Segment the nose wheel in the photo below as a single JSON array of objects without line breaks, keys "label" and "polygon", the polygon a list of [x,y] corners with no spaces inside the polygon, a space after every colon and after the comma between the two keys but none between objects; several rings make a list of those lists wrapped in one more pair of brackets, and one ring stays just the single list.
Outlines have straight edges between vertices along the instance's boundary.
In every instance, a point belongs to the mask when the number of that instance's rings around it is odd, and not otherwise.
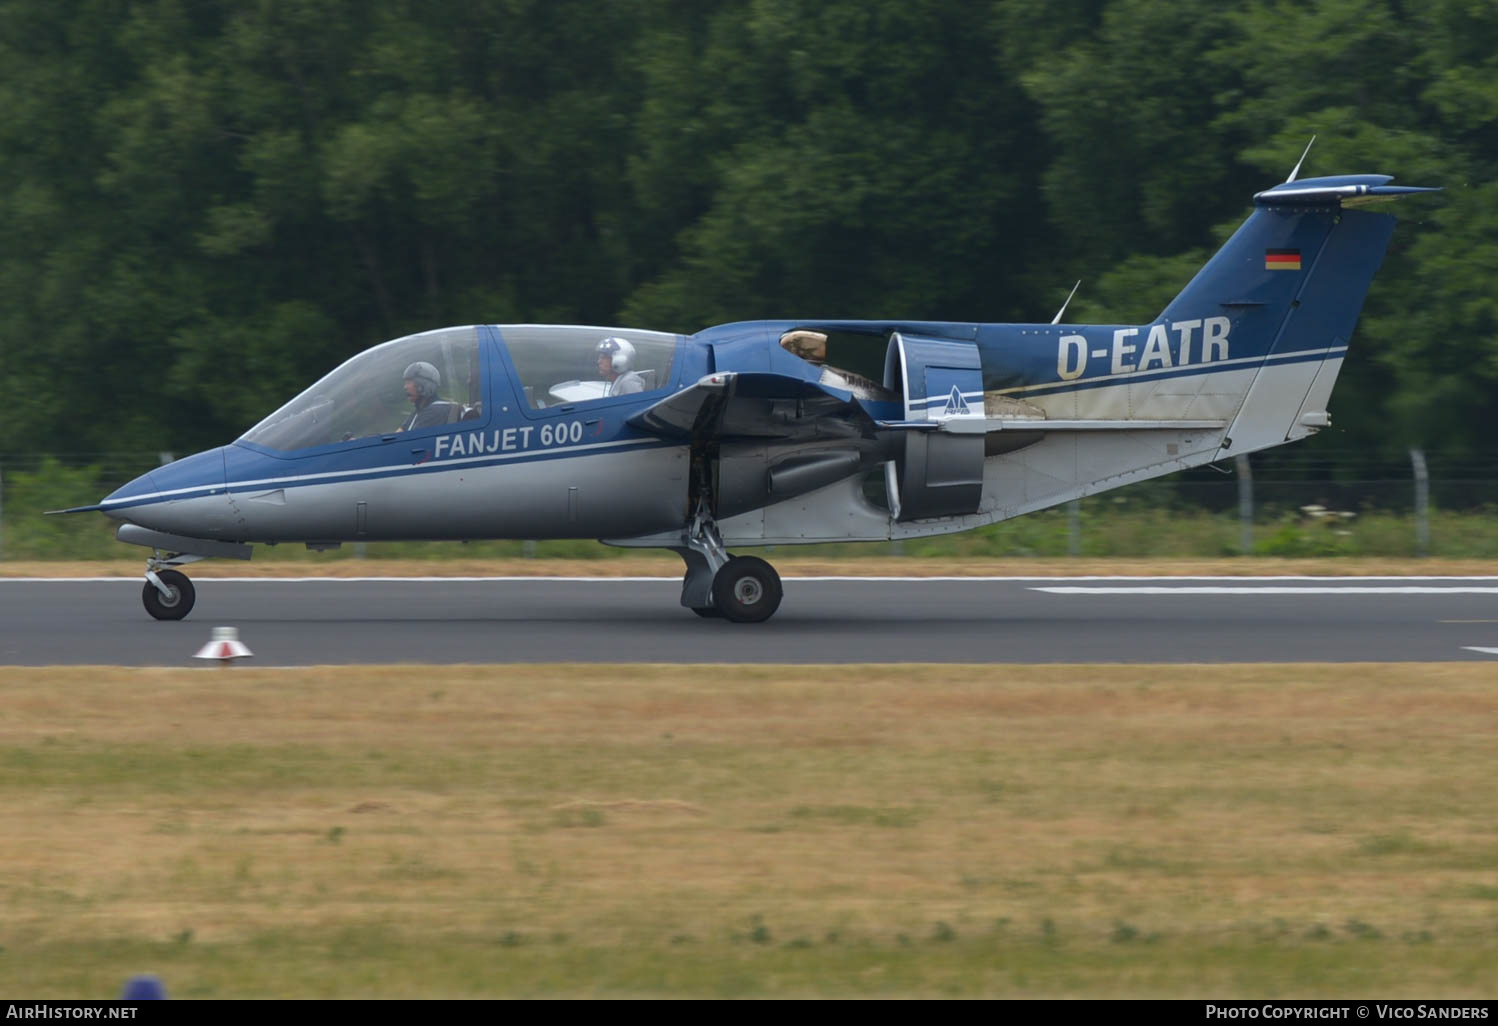
[{"label": "nose wheel", "polygon": [[169,569],[147,570],[147,580],[143,587],[142,598],[145,609],[153,617],[159,620],[180,620],[187,616],[195,603],[195,589],[189,578],[179,571]]}]

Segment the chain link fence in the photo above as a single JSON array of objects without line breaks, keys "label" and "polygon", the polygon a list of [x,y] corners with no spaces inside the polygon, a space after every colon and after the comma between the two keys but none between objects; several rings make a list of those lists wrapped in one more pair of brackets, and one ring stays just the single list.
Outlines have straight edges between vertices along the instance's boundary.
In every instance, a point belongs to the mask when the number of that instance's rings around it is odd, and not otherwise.
[{"label": "chain link fence", "polygon": [[113,523],[98,515],[44,517],[45,511],[95,504],[105,495],[156,466],[173,461],[174,453],[126,451],[94,453],[85,452],[42,456],[27,454],[0,454],[0,559],[74,559],[118,557],[120,546],[113,541]]},{"label": "chain link fence", "polygon": [[1250,554],[1296,556],[1354,554],[1406,556],[1498,557],[1498,458],[1413,448],[1400,455],[1375,454],[1360,450],[1315,450],[1285,446],[1067,504],[1069,554],[1083,554],[1098,528],[1099,506],[1125,518],[1152,510],[1184,521],[1234,523],[1237,530],[1230,546],[1219,531],[1212,551],[1202,547],[1200,555]]}]

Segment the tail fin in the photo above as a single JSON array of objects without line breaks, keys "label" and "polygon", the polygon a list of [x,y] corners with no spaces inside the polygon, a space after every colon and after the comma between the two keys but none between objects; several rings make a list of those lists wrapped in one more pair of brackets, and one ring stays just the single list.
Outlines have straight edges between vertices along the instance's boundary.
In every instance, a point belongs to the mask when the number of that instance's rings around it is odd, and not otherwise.
[{"label": "tail fin", "polygon": [[1388,185],[1389,175],[1357,175],[1290,181],[1255,195],[1255,211],[1166,308],[1156,323],[1211,323],[1222,337],[1232,336],[1232,362],[1256,368],[1222,442],[1222,455],[1245,453],[1307,435],[1330,422],[1325,408],[1372,279],[1382,261],[1396,220],[1389,215],[1354,208],[1432,189]]}]

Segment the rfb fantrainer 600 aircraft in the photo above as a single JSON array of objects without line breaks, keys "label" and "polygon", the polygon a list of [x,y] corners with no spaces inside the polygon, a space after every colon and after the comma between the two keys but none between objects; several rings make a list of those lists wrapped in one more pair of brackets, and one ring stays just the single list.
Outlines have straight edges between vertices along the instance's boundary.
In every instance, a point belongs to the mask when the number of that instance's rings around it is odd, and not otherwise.
[{"label": "rfb fantrainer 600 aircraft", "polygon": [[152,548],[142,598],[153,617],[180,620],[195,604],[194,586],[176,567],[204,557],[251,558],[251,543],[301,542],[315,549],[375,540],[597,538],[611,545],[670,548],[686,562],[680,603],[702,616],[747,623],[767,620],[781,603],[782,583],[768,562],[727,551],[742,546],[907,539],[970,529],[1148,478],[1289,442],[1329,425],[1328,402],[1366,293],[1393,232],[1394,218],[1361,207],[1428,189],[1389,185],[1389,175],[1358,175],[1296,180],[1255,195],[1253,214],[1152,323],[1132,325],[1018,324],[816,319],[731,323],[691,335],[584,326],[484,325],[440,329],[390,341],[351,358],[233,443],[151,470],[92,507],[119,521],[118,540]]}]

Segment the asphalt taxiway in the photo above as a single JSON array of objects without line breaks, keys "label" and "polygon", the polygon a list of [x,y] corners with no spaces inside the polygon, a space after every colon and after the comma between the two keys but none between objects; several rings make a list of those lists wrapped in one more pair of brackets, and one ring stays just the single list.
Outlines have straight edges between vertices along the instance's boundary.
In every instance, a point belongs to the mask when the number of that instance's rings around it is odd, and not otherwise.
[{"label": "asphalt taxiway", "polygon": [[781,610],[767,624],[745,625],[701,619],[679,606],[679,581],[672,579],[457,578],[197,580],[197,607],[184,622],[156,622],[141,608],[139,579],[0,579],[0,665],[92,664],[150,666],[203,665],[192,658],[215,626],[235,626],[254,654],[251,665],[588,662],[751,663],[1190,663],[1498,660],[1498,578],[1111,578],[787,578]]}]

